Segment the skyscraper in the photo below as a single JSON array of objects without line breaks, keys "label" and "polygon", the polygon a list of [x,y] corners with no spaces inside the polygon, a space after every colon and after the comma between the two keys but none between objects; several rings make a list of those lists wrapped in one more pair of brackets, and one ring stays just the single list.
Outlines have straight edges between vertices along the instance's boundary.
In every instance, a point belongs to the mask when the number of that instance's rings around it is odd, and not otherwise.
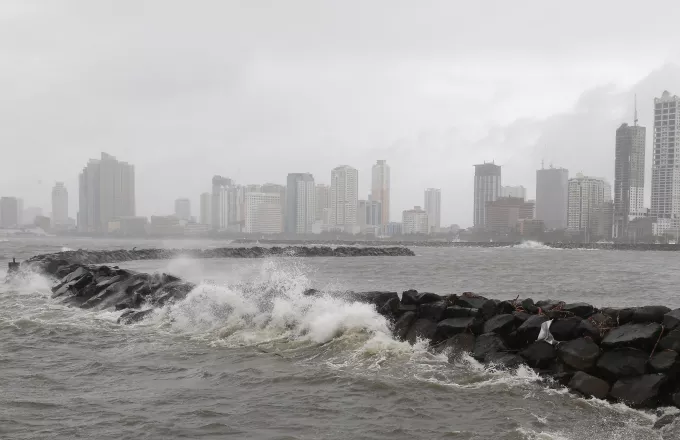
[{"label": "skyscraper", "polygon": [[441,189],[429,188],[425,192],[424,208],[427,213],[428,221],[428,233],[439,232],[441,225]]},{"label": "skyscraper", "polygon": [[664,91],[661,98],[655,98],[653,149],[651,204],[650,216],[657,218],[656,232],[660,234],[672,228],[677,230],[680,225],[680,168],[675,165],[675,157],[680,154],[680,97],[670,95],[669,91]]},{"label": "skyscraper", "polygon": [[572,231],[585,233],[586,239],[588,239],[602,233],[608,237],[612,236],[610,231],[603,231],[603,225],[611,226],[611,219],[605,217],[613,214],[609,206],[612,200],[611,191],[611,185],[602,179],[591,177],[578,173],[576,178],[569,179],[568,186],[568,193],[569,197],[568,206],[568,230]]},{"label": "skyscraper", "polygon": [[190,200],[186,198],[180,198],[175,200],[175,206],[174,210],[175,216],[180,220],[188,221],[191,217],[191,209]]},{"label": "skyscraper", "polygon": [[274,234],[282,232],[281,226],[282,226],[281,214],[280,193],[247,192],[245,196],[245,211],[244,232],[249,233]]},{"label": "skyscraper", "polygon": [[412,210],[404,210],[402,214],[402,232],[404,235],[413,234],[428,234],[430,221],[428,221],[428,213],[419,206],[415,206]]},{"label": "skyscraper", "polygon": [[487,202],[495,201],[501,195],[501,167],[492,163],[475,164],[474,197],[474,212],[473,225],[476,227],[484,227],[486,218],[486,210]]},{"label": "skyscraper", "polygon": [[286,186],[278,184],[271,183],[267,183],[261,186],[261,192],[268,194],[278,194],[279,198],[281,217],[281,231],[285,230],[286,201]]},{"label": "skyscraper", "polygon": [[57,182],[52,190],[52,225],[55,227],[68,224],[68,193],[63,182]]},{"label": "skyscraper", "polygon": [[344,165],[334,168],[331,172],[330,199],[330,224],[335,227],[342,228],[345,232],[356,233],[355,228],[357,223],[358,183],[358,171],[350,166]]},{"label": "skyscraper", "polygon": [[382,225],[388,224],[390,220],[389,216],[390,204],[390,169],[385,160],[377,160],[376,164],[373,165],[372,170],[371,200],[374,201],[380,202],[382,211],[381,216]]},{"label": "skyscraper", "polygon": [[287,178],[286,199],[286,219],[285,224],[286,232],[290,234],[308,234],[312,233],[312,227],[315,220],[316,212],[316,191],[314,179],[312,175],[308,173],[290,173]]},{"label": "skyscraper", "polygon": [[518,186],[501,186],[501,197],[505,197],[520,198],[526,200],[526,188],[520,185]]},{"label": "skyscraper", "polygon": [[7,228],[13,228],[19,226],[20,222],[20,211],[19,200],[14,197],[2,197],[0,200],[0,227]]},{"label": "skyscraper", "polygon": [[119,161],[114,157],[105,153],[101,153],[101,159],[91,159],[83,170],[79,178],[79,198],[78,229],[82,232],[108,232],[108,222],[117,218],[135,216],[135,181],[134,166],[127,163]]},{"label": "skyscraper", "polygon": [[563,168],[551,168],[537,170],[536,175],[536,213],[535,218],[544,221],[546,229],[566,229],[568,225],[567,219],[568,215],[569,185],[568,170]]},{"label": "skyscraper", "polygon": [[615,238],[626,237],[629,221],[642,216],[644,211],[644,177],[645,155],[645,144],[646,128],[637,125],[637,111],[633,126],[624,123],[616,131],[615,158],[614,205],[614,227],[613,234]]},{"label": "skyscraper", "polygon": [[324,209],[330,208],[330,189],[328,185],[322,184],[316,184],[316,215],[315,220],[319,221],[323,219],[323,215]]},{"label": "skyscraper", "polygon": [[212,179],[212,183],[211,218],[211,226],[213,230],[226,230],[229,222],[229,216],[228,190],[232,185],[232,180],[218,175],[215,175]]},{"label": "skyscraper", "polygon": [[200,224],[207,225],[211,225],[211,194],[206,192],[200,195],[200,211],[199,220]]}]

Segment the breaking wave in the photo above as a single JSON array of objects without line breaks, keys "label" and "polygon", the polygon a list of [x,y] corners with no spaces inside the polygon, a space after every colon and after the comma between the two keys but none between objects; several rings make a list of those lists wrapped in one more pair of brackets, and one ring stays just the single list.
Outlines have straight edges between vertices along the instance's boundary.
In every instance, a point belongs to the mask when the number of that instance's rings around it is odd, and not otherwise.
[{"label": "breaking wave", "polygon": [[556,250],[556,248],[553,248],[542,243],[537,241],[527,240],[519,244],[511,246],[509,246],[513,248],[524,249],[535,249]]}]

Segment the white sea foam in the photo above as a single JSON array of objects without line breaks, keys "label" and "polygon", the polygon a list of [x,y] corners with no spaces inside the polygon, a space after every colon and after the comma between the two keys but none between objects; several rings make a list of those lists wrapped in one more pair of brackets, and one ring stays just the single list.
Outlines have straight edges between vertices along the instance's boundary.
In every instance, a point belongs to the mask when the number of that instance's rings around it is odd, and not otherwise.
[{"label": "white sea foam", "polygon": [[537,241],[527,240],[519,244],[511,246],[512,248],[525,249],[548,250],[557,250],[557,249],[546,245],[542,243]]},{"label": "white sea foam", "polygon": [[61,252],[73,251],[74,249],[64,246],[61,247]]}]

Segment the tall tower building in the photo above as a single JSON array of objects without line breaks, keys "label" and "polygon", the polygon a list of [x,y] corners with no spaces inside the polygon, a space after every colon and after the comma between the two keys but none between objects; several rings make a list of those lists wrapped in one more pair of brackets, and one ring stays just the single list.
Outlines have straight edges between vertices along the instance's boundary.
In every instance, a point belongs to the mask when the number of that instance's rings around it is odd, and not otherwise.
[{"label": "tall tower building", "polygon": [[312,175],[308,173],[290,173],[287,178],[286,199],[286,214],[285,229],[288,234],[311,234],[316,214],[316,189],[314,179]]},{"label": "tall tower building", "polygon": [[211,209],[211,228],[214,230],[227,230],[229,219],[229,196],[228,191],[233,183],[231,179],[217,175],[212,178]]},{"label": "tall tower building", "polygon": [[358,171],[350,166],[344,165],[334,168],[331,172],[330,199],[330,224],[343,229],[347,232],[353,232],[357,223],[358,183]]},{"label": "tall tower building", "polygon": [[176,217],[180,220],[189,221],[191,217],[191,209],[190,200],[186,198],[180,198],[175,200],[175,208],[174,212]]},{"label": "tall tower building", "polygon": [[21,210],[19,199],[12,197],[2,197],[0,200],[0,227],[7,228],[12,228],[17,227],[21,224],[20,217],[20,208]]},{"label": "tall tower building", "polygon": [[441,225],[441,189],[429,188],[425,192],[425,196],[424,205],[428,220],[428,233],[439,232]]},{"label": "tall tower building", "polygon": [[63,182],[57,182],[52,190],[52,224],[54,227],[68,224],[68,193]]},{"label": "tall tower building", "polygon": [[651,205],[651,216],[656,217],[657,227],[657,233],[661,234],[671,228],[676,229],[680,226],[680,162],[676,165],[675,158],[680,158],[680,97],[670,95],[669,91],[664,91],[661,98],[655,98],[654,120],[652,178]]},{"label": "tall tower building", "polygon": [[323,214],[324,210],[330,208],[330,189],[328,185],[322,184],[316,184],[316,220],[320,222],[323,218]]},{"label": "tall tower building", "polygon": [[568,188],[569,199],[568,204],[568,230],[581,232],[585,233],[587,239],[599,235],[603,235],[607,238],[611,236],[611,232],[606,229],[611,227],[611,217],[613,213],[609,207],[612,200],[611,187],[605,180],[592,177],[588,177],[578,173],[576,178],[569,179]]},{"label": "tall tower building", "polygon": [[376,164],[373,165],[372,170],[371,200],[374,201],[380,202],[382,211],[381,216],[382,225],[386,225],[390,221],[389,217],[390,207],[390,169],[385,160],[377,160]]},{"label": "tall tower building", "polygon": [[614,227],[613,234],[614,238],[626,237],[629,221],[644,215],[644,178],[645,156],[645,146],[646,128],[637,125],[637,111],[636,109],[633,126],[624,123],[616,130],[615,161],[614,202]]},{"label": "tall tower building", "polygon": [[114,157],[105,153],[101,153],[101,160],[91,159],[80,175],[79,182],[79,199],[78,230],[84,232],[108,232],[108,222],[117,218],[135,216],[135,181],[134,166],[127,163],[119,161]]},{"label": "tall tower building", "polygon": [[281,214],[280,193],[247,192],[245,196],[245,220],[244,233],[276,234],[282,232],[281,226],[282,226]]},{"label": "tall tower building", "polygon": [[475,164],[474,197],[474,212],[473,225],[476,227],[484,227],[486,219],[486,210],[487,202],[494,202],[501,194],[501,167],[492,163]]},{"label": "tall tower building", "polygon": [[286,186],[278,184],[271,183],[267,183],[261,186],[261,192],[268,194],[278,194],[279,198],[281,217],[281,233],[285,230],[286,201]]},{"label": "tall tower building", "polygon": [[544,221],[546,229],[566,229],[568,225],[567,219],[568,215],[569,185],[568,170],[563,168],[543,168],[536,171],[536,213],[535,218]]},{"label": "tall tower building", "polygon": [[200,195],[200,209],[199,220],[200,224],[207,225],[211,225],[211,194],[206,192]]}]

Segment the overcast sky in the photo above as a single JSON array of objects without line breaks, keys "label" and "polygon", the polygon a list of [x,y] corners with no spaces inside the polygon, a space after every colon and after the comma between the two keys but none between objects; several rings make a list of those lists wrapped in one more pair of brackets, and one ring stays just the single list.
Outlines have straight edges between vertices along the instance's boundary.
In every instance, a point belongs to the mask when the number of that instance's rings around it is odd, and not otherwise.
[{"label": "overcast sky", "polygon": [[[212,174],[229,176],[239,183],[284,183],[288,172],[312,172],[317,183],[329,183],[331,168],[345,163],[358,169],[362,199],[369,193],[371,165],[384,158],[392,168],[392,219],[400,219],[402,210],[421,204],[426,187],[442,188],[442,224],[472,225],[473,164],[493,160],[503,166],[503,184],[524,185],[532,198],[535,192],[535,171],[543,161],[614,182],[614,133],[620,122],[633,122],[633,95],[637,93],[641,125],[651,125],[652,100],[666,89],[680,95],[680,1],[474,1],[279,1],[3,0],[0,4],[0,195],[23,197],[25,206],[38,206],[50,213],[50,192],[55,181],[65,181],[70,194],[70,217],[77,217],[78,174],[89,159],[105,151],[136,166],[138,215],[171,214],[175,197],[189,197],[197,215],[199,193],[209,191]],[[648,153],[646,179],[651,179]]]}]

